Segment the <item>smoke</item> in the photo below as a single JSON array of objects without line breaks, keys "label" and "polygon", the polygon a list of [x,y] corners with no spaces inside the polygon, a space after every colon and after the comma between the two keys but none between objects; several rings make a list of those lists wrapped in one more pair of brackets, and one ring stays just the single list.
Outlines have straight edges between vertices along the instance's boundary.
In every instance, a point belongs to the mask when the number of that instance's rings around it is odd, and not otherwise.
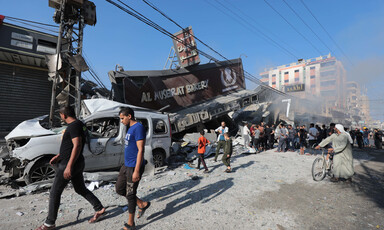
[{"label": "smoke", "polygon": [[384,77],[384,56],[380,56],[382,57],[375,57],[363,60],[355,64],[348,73],[348,81],[355,81],[359,83],[360,84],[366,84],[378,81],[383,81]]}]

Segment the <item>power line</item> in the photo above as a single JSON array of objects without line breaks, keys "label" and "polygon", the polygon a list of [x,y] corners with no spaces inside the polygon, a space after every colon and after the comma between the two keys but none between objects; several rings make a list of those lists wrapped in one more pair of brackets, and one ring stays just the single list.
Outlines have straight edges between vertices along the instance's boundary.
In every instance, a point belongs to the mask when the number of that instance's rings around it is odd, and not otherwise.
[{"label": "power line", "polygon": [[[215,0],[217,3],[243,21],[244,21],[245,25],[240,21],[224,12],[207,1],[206,2],[218,10],[232,18],[237,21],[248,29],[246,25],[254,29],[259,33],[264,36],[263,39],[268,42],[272,42],[272,45],[283,50],[288,54],[292,56],[296,59],[300,59],[298,57],[284,47],[282,46],[273,39],[256,27],[248,22],[247,20],[243,18],[235,12],[217,0]],[[253,31],[251,30],[251,32],[255,32]]]},{"label": "power line", "polygon": [[334,53],[330,47],[321,39],[318,35],[305,21],[286,1],[287,0],[282,0],[291,10],[292,11],[293,11],[296,16],[308,27],[311,31],[319,40],[324,46],[328,48],[328,50],[332,53]]},{"label": "power line", "polygon": [[326,33],[328,36],[333,42],[341,52],[347,59],[350,63],[352,65],[354,65],[350,59],[341,48],[332,37],[325,28],[315,16],[309,8],[304,2],[303,0],[300,0],[301,2],[304,6],[309,12],[312,16],[322,28]]},{"label": "power line", "polygon": [[21,21],[15,20],[11,18],[4,18],[10,21],[12,21],[16,23],[18,23],[32,27],[48,31],[55,33],[58,33],[58,31],[53,30],[39,26],[29,23]]},{"label": "power line", "polygon": [[[276,92],[277,93],[283,95],[288,96],[287,94],[274,88],[264,84],[261,80],[244,70],[245,74],[244,74],[247,79],[252,81],[262,87],[264,87]],[[156,29],[160,28],[164,31],[159,31],[175,40],[180,41],[178,42],[184,43],[179,39],[169,32],[141,14],[134,10],[134,9],[123,3],[122,4],[124,5],[141,15],[151,22],[150,24],[152,24],[156,25],[156,28],[151,25],[152,27]],[[160,13],[169,20],[175,24],[179,27],[183,29],[183,27],[177,23],[155,6],[151,3],[150,2],[150,6],[154,9]],[[194,36],[196,35],[190,35],[192,36],[217,54],[221,57],[230,62],[228,59],[206,44],[199,39]],[[105,0],[108,2],[112,4],[121,9],[129,14],[137,18],[145,23],[149,25],[148,23],[144,21],[133,15],[132,14],[132,12],[127,12],[126,10],[128,9],[122,9],[122,7],[115,3],[110,0]],[[196,48],[201,54],[209,59],[214,61],[217,63],[220,61],[202,51]],[[120,0],[117,1],[121,2]],[[144,1],[147,2],[149,1]]]},{"label": "power line", "polygon": [[265,3],[273,10],[282,18],[283,18],[285,22],[289,25],[304,39],[318,52],[319,52],[320,55],[322,55],[320,50],[315,46],[313,46],[315,45],[311,42],[299,31],[281,14],[270,4],[269,4],[267,0],[264,0]]},{"label": "power line", "polygon": [[[230,2],[232,1],[226,0],[225,0],[230,7],[237,10],[239,12],[247,18],[254,22],[259,27],[263,30],[269,33],[275,37],[279,40],[279,42],[283,43],[284,46],[288,47],[292,50],[296,52],[294,53],[300,53],[296,50],[291,46],[287,43],[283,41],[285,40],[280,40],[278,36],[270,30],[269,29],[265,27],[261,24],[253,17],[247,14],[235,5]],[[300,56],[302,56],[301,54]]]},{"label": "power line", "polygon": [[7,16],[3,16],[7,19],[11,19],[19,21],[27,22],[41,25],[52,27],[59,28],[59,26],[55,25],[47,24],[39,22],[29,20],[13,17]]}]

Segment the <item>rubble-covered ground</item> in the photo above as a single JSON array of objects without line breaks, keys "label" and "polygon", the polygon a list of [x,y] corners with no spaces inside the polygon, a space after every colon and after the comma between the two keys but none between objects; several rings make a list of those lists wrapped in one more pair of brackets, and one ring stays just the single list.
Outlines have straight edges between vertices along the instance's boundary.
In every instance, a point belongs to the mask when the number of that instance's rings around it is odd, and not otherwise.
[{"label": "rubble-covered ground", "polygon": [[[203,170],[191,169],[182,165],[142,179],[139,188],[139,197],[153,202],[142,218],[136,221],[138,229],[289,229],[384,229],[384,151],[370,150],[354,152],[356,173],[352,183],[333,183],[327,178],[320,182],[312,181],[311,168],[315,156],[301,156],[294,152],[278,153],[272,150],[258,154],[234,154],[232,161],[233,173],[224,173],[225,168],[220,161],[212,162],[213,157],[206,159],[210,172],[204,175]],[[57,224],[58,229],[120,229],[127,219],[126,200],[115,193],[113,184],[107,184],[93,191],[107,208],[108,214],[102,221],[92,225],[88,224],[88,220],[93,214],[92,207],[69,186],[63,193]],[[42,224],[47,214],[49,193],[46,188],[43,192],[16,197],[0,199],[0,229],[33,229]],[[12,189],[3,185],[0,188],[1,194],[10,193]]]}]

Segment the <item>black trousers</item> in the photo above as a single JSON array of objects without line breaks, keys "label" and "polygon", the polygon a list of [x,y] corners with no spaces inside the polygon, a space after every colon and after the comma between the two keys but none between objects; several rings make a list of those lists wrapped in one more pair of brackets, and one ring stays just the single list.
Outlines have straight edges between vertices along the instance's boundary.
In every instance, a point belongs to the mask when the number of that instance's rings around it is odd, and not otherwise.
[{"label": "black trousers", "polygon": [[69,180],[64,179],[64,171],[67,165],[66,163],[59,163],[58,166],[53,184],[50,191],[49,207],[48,216],[45,222],[50,225],[54,225],[57,218],[58,209],[60,205],[61,195],[64,189],[70,181],[72,182],[75,192],[84,197],[88,202],[92,204],[94,211],[100,211],[103,207],[100,201],[92,192],[87,189],[85,185],[83,176],[84,164],[84,160],[79,159],[75,164],[71,173],[72,178]]},{"label": "black trousers", "polygon": [[[120,170],[115,187],[116,191],[116,193],[127,198],[128,202],[128,212],[131,214],[135,213],[137,202],[137,190],[140,180],[136,182],[133,182],[132,179],[133,173],[135,169],[135,167],[128,167],[124,165],[123,165]],[[140,178],[141,179],[143,173],[146,165],[142,165],[139,172]]]}]

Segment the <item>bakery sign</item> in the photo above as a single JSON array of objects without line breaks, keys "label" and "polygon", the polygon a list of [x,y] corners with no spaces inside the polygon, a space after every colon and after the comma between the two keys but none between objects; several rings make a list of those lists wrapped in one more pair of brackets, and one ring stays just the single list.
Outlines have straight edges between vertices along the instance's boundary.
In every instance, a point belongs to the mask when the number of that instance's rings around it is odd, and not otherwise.
[{"label": "bakery sign", "polygon": [[140,87],[134,83],[134,79],[127,77],[123,78],[124,95],[125,103],[156,110],[166,107],[166,111],[173,111],[212,99],[220,95],[224,95],[238,90],[245,89],[245,82],[241,62],[217,66],[210,68],[200,69],[177,74],[148,77],[144,83]]}]

